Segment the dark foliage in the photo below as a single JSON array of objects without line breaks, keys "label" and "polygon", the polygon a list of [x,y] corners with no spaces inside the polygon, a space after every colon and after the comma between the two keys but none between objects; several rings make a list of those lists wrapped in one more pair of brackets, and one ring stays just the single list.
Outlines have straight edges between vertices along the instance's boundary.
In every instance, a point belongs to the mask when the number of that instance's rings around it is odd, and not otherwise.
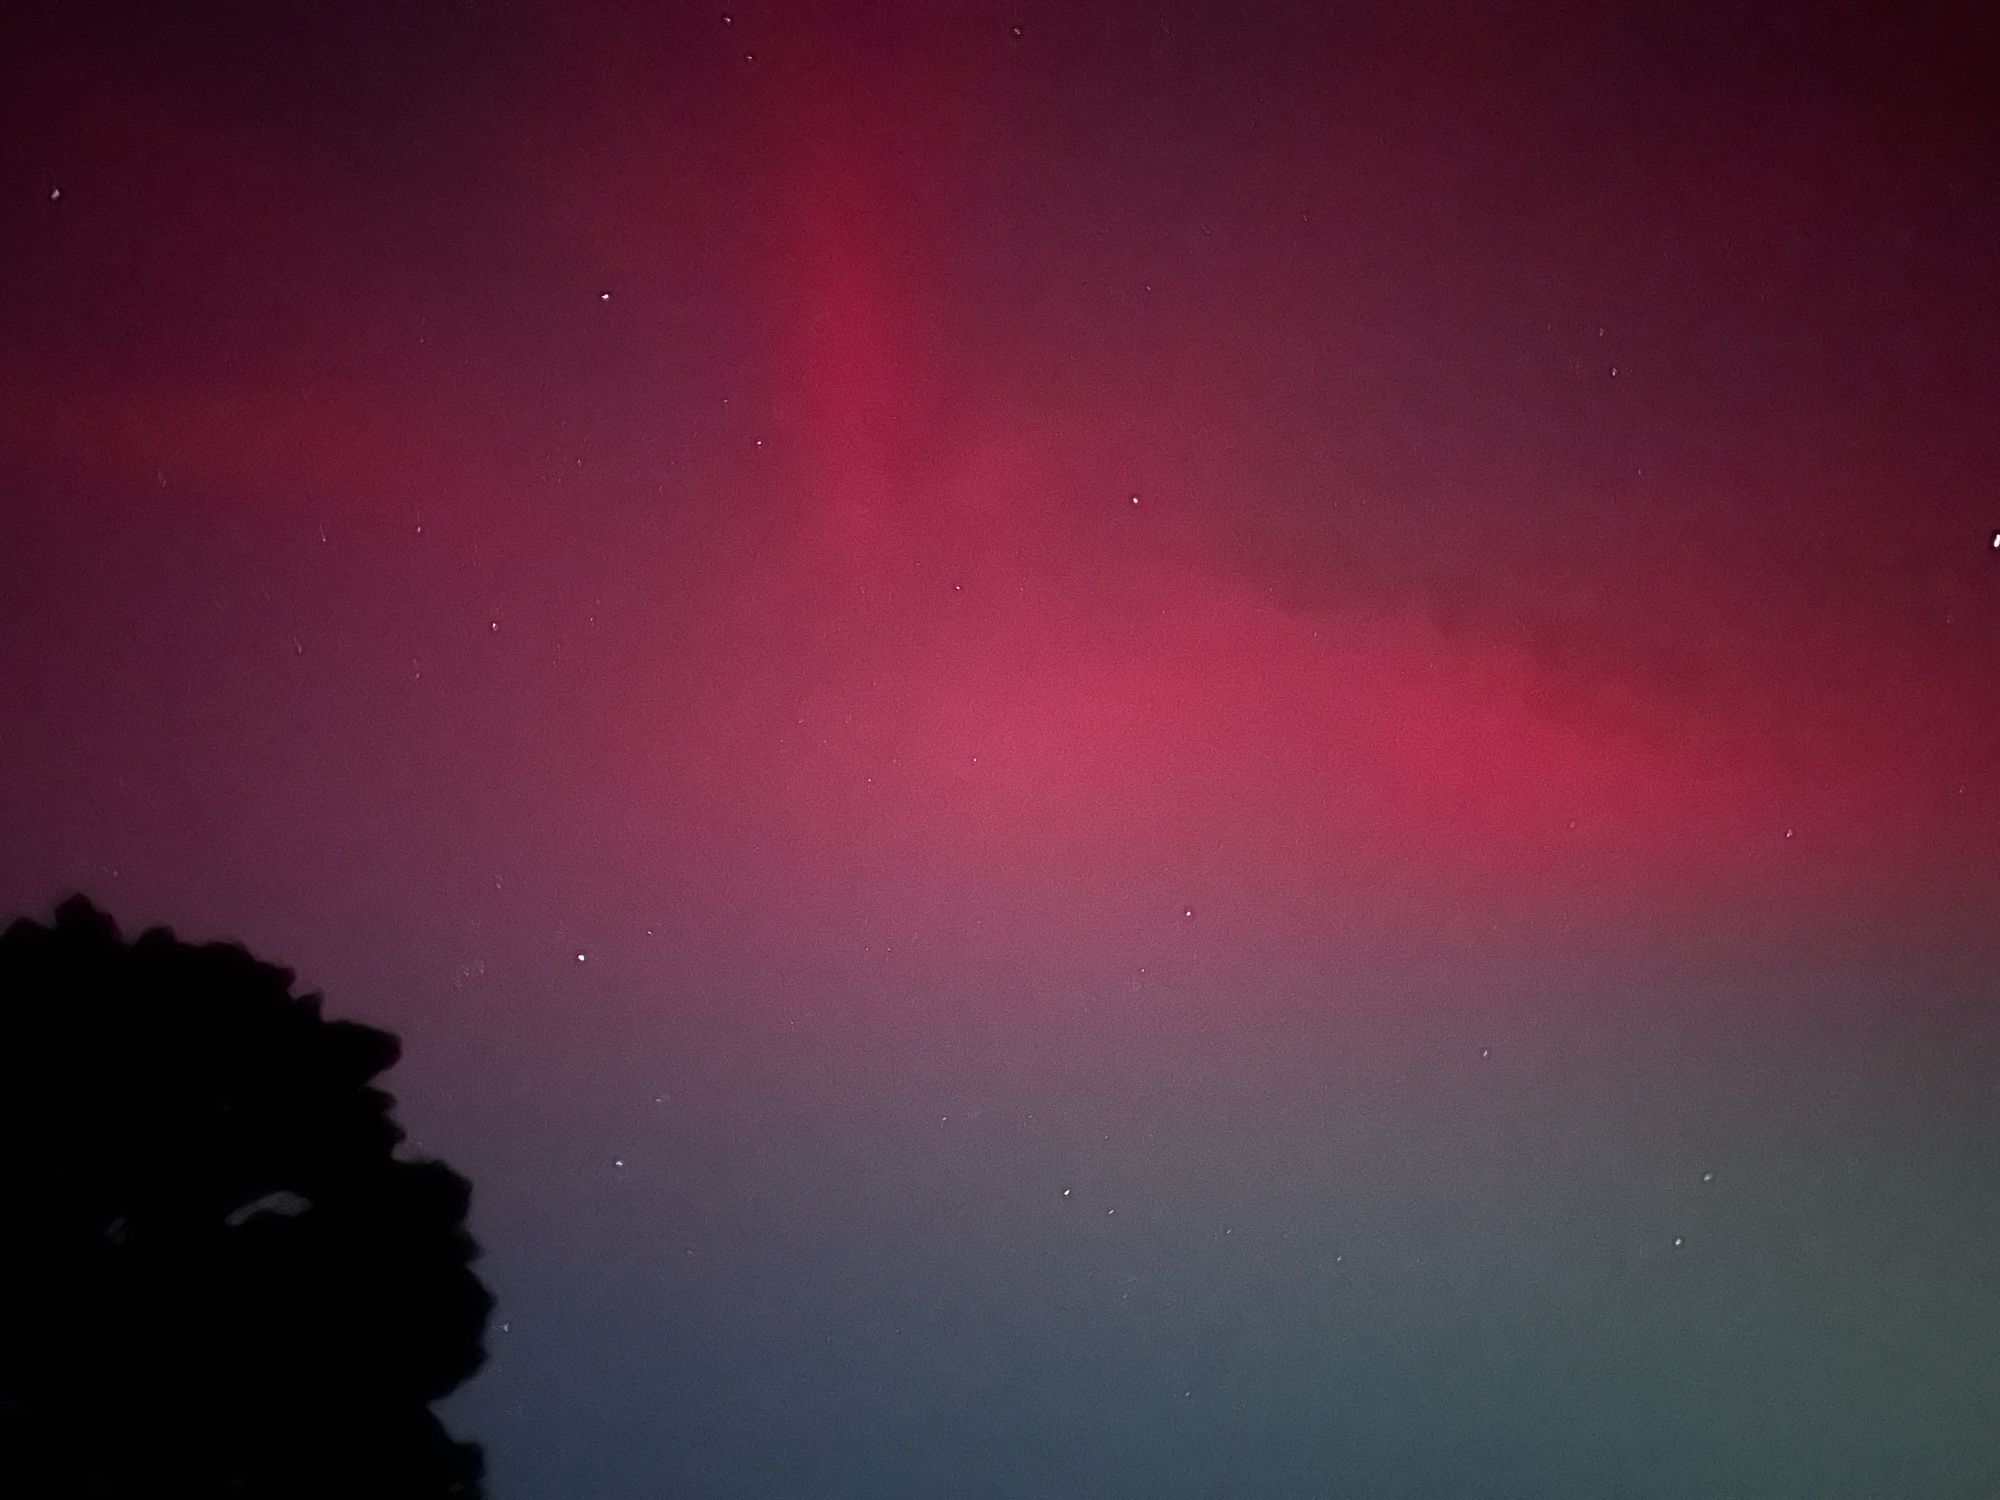
[{"label": "dark foliage", "polygon": [[128,943],[104,914],[80,896],[61,905],[52,926],[18,920],[0,936],[0,1493],[47,1500],[163,1495],[299,1500],[427,1500],[480,1494],[481,1452],[450,1437],[429,1408],[477,1369],[491,1298],[470,1268],[478,1250],[464,1228],[470,1185],[441,1162],[399,1160],[391,1097],[370,1085],[400,1054],[392,1034],[321,1017],[319,997],[292,994],[293,975],[230,945],[192,946],[157,928]]}]

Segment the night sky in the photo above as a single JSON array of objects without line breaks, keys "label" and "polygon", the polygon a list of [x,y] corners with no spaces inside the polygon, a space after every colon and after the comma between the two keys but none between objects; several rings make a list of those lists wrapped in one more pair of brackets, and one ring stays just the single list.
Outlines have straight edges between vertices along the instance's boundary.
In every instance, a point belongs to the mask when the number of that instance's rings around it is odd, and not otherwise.
[{"label": "night sky", "polygon": [[2000,1484],[2000,251],[2000,18],[1979,3],[874,3],[18,1],[0,19],[0,914],[38,913],[82,888],[127,924],[239,939],[406,1043],[392,1082],[414,1141],[469,1174],[496,1312],[488,1368],[449,1404],[453,1430],[487,1445],[494,1500],[1992,1497]]}]

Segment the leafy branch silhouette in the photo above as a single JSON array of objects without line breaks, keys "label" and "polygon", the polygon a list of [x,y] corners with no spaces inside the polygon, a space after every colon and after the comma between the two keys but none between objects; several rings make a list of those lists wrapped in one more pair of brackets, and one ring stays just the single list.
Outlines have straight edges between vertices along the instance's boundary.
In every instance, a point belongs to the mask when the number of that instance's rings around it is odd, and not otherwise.
[{"label": "leafy branch silhouette", "polygon": [[373,1084],[401,1055],[392,1033],[322,1016],[320,996],[293,994],[294,975],[229,944],[191,945],[158,928],[127,942],[107,914],[79,895],[58,906],[52,925],[20,919],[0,935],[0,1169],[5,1175],[8,1231],[0,1235],[0,1491],[59,1500],[169,1494],[301,1500],[370,1496],[399,1500],[479,1496],[484,1464],[478,1447],[452,1438],[429,1408],[478,1369],[492,1297],[471,1269],[479,1250],[465,1228],[471,1185],[442,1162],[402,1158],[392,1098]]}]

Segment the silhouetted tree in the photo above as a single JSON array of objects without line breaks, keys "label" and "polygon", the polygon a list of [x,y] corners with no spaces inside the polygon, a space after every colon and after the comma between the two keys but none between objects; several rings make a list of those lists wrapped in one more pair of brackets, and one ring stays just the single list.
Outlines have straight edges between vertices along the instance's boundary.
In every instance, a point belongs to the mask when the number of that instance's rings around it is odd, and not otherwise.
[{"label": "silhouetted tree", "polygon": [[392,1098],[370,1083],[399,1058],[398,1040],[379,1029],[321,1018],[319,996],[292,994],[293,975],[229,944],[188,945],[161,928],[126,942],[107,915],[79,896],[59,906],[52,926],[18,920],[0,936],[0,1439],[0,1493],[35,1500],[134,1496],[253,1497],[257,1500],[431,1500],[480,1494],[481,1451],[451,1438],[429,1408],[477,1369],[491,1298],[470,1268],[478,1249],[464,1228],[470,1184],[440,1162],[398,1159]]}]

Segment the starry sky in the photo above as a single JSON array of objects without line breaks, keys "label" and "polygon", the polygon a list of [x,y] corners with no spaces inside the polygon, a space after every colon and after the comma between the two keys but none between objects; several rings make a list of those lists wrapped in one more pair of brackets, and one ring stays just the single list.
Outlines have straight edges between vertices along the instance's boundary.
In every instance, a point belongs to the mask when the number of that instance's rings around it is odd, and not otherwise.
[{"label": "starry sky", "polygon": [[1987,111],[2000,23],[1976,4],[925,2],[23,0],[0,29],[0,910],[33,913],[82,888],[131,925],[242,940],[407,1044],[393,1082],[414,1141],[469,1173],[497,1311],[488,1368],[449,1404],[454,1429],[487,1445],[494,1500],[803,1497],[1975,1497],[2000,1490],[2000,495],[2000,127]]}]

